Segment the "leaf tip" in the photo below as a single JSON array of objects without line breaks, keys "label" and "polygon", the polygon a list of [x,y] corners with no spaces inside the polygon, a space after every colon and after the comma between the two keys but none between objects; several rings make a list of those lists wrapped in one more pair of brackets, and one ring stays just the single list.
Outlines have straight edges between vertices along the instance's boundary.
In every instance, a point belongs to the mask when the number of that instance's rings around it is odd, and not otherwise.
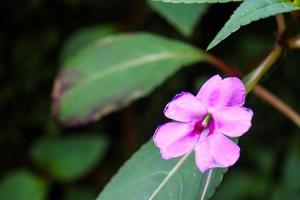
[{"label": "leaf tip", "polygon": [[206,49],[206,51],[208,51],[212,49],[215,45],[211,42]]}]

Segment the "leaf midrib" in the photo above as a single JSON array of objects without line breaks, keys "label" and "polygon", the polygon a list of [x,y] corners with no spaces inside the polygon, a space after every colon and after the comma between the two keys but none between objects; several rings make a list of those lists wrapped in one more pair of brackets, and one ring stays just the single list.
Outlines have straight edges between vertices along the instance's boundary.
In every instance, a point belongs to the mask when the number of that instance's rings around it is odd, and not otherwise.
[{"label": "leaf midrib", "polygon": [[139,66],[139,65],[151,62],[156,62],[161,60],[174,58],[177,57],[182,57],[189,58],[187,57],[194,58],[201,58],[201,54],[199,53],[176,53],[162,52],[164,53],[149,54],[145,56],[135,59],[130,60],[121,64],[119,63],[112,65],[105,70],[99,71],[98,73],[94,73],[92,76],[88,76],[88,78],[83,79],[79,82],[77,83],[76,87],[81,87],[91,82],[117,72]]},{"label": "leaf midrib", "polygon": [[175,172],[180,169],[180,168],[184,163],[189,156],[190,156],[191,152],[187,154],[180,159],[178,161],[167,175],[158,186],[151,195],[148,200],[153,200],[153,199],[159,192],[167,183]]},{"label": "leaf midrib", "polygon": [[213,169],[210,169],[208,173],[207,178],[205,182],[205,184],[202,195],[201,196],[200,200],[204,200],[204,199],[206,195],[206,193],[208,189],[209,184],[211,179],[211,174],[212,176]]},{"label": "leaf midrib", "polygon": [[[191,151],[190,153],[188,153],[180,159],[178,161],[167,175],[157,187],[151,195],[148,200],[153,200],[154,198],[167,183],[176,171],[178,171],[182,166],[188,158],[192,153]],[[213,169],[210,169],[206,178],[204,188],[202,194],[201,192],[200,200],[204,200],[205,197],[208,190],[208,186],[209,186],[213,171]],[[204,177],[204,174],[203,175]]]}]

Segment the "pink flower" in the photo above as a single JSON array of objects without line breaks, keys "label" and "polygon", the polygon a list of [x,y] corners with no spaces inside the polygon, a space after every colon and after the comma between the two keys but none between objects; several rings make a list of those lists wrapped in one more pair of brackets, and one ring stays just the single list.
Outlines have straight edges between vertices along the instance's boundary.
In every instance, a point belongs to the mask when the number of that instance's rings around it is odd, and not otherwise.
[{"label": "pink flower", "polygon": [[239,146],[227,137],[238,137],[244,134],[251,126],[251,120],[254,113],[249,109],[242,107],[245,101],[246,90],[241,80],[235,77],[230,77],[223,79],[218,75],[215,75],[204,84],[198,93],[196,97],[190,93],[184,92],[176,95],[173,99],[166,107],[164,111],[165,116],[175,121],[164,124],[158,127],[153,138],[155,145],[159,148],[163,159],[169,159],[179,157],[195,150],[195,155],[196,165],[202,173],[211,168],[220,167],[227,167],[231,166],[238,160],[240,152]]}]

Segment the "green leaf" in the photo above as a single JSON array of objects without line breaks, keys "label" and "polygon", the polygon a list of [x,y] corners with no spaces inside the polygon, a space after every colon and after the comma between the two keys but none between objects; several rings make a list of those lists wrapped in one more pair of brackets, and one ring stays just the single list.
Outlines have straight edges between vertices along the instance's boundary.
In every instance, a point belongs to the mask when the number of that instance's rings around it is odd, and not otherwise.
[{"label": "green leaf", "polygon": [[170,3],[190,3],[188,4],[195,3],[224,3],[233,2],[244,1],[242,0],[152,0],[154,1],[158,1]]},{"label": "green leaf", "polygon": [[99,136],[91,135],[86,135],[82,136],[71,136],[63,138],[46,138],[42,139],[36,143],[31,151],[31,156],[34,162],[46,171],[53,177],[57,180],[62,182],[71,181],[80,178],[92,169],[104,155],[107,146],[107,142],[105,138]]},{"label": "green leaf", "polygon": [[64,62],[63,68],[56,79],[53,94],[54,101],[53,102],[54,113],[58,120],[67,126],[84,124],[98,119],[102,116],[123,107],[132,101],[144,96],[151,92],[153,89],[161,84],[169,77],[184,66],[206,59],[206,55],[201,51],[184,43],[145,33],[137,34],[124,34],[106,38],[91,45]]},{"label": "green leaf", "polygon": [[199,171],[195,164],[193,153],[178,159],[167,160],[162,160],[158,149],[153,144],[151,140],[139,150],[119,171],[112,179],[111,181],[104,189],[97,199],[98,200],[109,200],[113,199],[132,200],[157,200],[162,199],[183,200],[202,200],[210,198],[221,181],[226,169],[214,169],[204,174]]},{"label": "green leaf", "polygon": [[152,8],[160,14],[171,24],[178,29],[181,33],[187,37],[191,36],[195,27],[196,26],[198,21],[205,13],[208,9],[210,7],[206,4],[172,4],[161,2],[150,0],[148,0],[148,1]]},{"label": "green leaf", "polygon": [[111,34],[116,32],[116,28],[112,26],[107,25],[103,26],[96,26],[85,28],[79,31],[74,34],[69,38],[67,40],[64,45],[64,47],[61,54],[61,61],[62,61],[75,54],[79,51],[98,40],[99,40]]},{"label": "green leaf", "polygon": [[289,12],[300,9],[300,7],[293,4],[289,2],[285,2],[282,0],[245,0],[234,12],[230,18],[209,45],[207,49],[208,50],[212,48],[226,38],[232,33],[238,30],[242,26],[249,24],[254,21],[272,16],[278,14],[282,13]]},{"label": "green leaf", "polygon": [[40,178],[36,176],[30,172],[25,170],[19,170],[10,173],[4,177],[3,178],[0,184],[0,200],[45,200],[47,196],[47,194],[48,186],[46,182]]}]

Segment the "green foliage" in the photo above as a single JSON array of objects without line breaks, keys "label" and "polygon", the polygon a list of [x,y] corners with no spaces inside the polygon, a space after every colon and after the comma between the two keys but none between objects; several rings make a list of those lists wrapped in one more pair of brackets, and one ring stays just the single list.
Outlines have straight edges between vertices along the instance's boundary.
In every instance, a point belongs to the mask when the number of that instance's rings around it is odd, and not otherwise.
[{"label": "green foliage", "polygon": [[123,200],[162,199],[179,200],[183,199],[192,200],[200,199],[202,200],[210,198],[218,185],[219,185],[226,170],[227,169],[215,169],[204,174],[200,173],[197,167],[196,167],[193,154],[177,159],[167,160],[162,160],[158,148],[154,146],[152,141],[150,141],[140,149],[120,170],[114,177],[97,199],[98,200],[123,199]]},{"label": "green foliage", "polygon": [[107,142],[105,138],[99,136],[89,135],[82,136],[71,136],[63,138],[45,138],[38,141],[33,147],[31,152],[31,156],[34,162],[39,166],[50,174],[54,178],[58,181],[64,182],[69,181],[80,178],[92,169],[103,156],[105,152],[107,146]]},{"label": "green foliage", "polygon": [[[291,145],[289,150],[285,166],[283,168],[283,179],[282,184],[284,187],[294,191],[300,191],[300,172],[299,168],[300,164],[300,156],[299,158],[300,152],[300,145],[299,136],[292,138],[295,140],[291,141]],[[299,132],[295,133],[298,134],[299,134]]]},{"label": "green foliage", "polygon": [[78,125],[97,120],[102,116],[110,112],[121,108],[136,99],[145,96],[182,67],[206,59],[203,52],[189,45],[179,42],[150,34],[142,33],[136,34],[126,34],[109,37],[95,43],[84,49],[64,62],[63,67],[56,81],[54,91],[54,106],[55,114],[60,121],[66,125]]},{"label": "green foliage", "polygon": [[[255,177],[254,177],[250,175],[246,172],[236,172],[230,176],[226,176],[225,180],[223,182],[222,187],[220,187],[214,196],[214,199],[219,200],[236,200],[241,199],[246,196],[250,197],[251,196],[252,196],[255,191],[255,187],[257,184]],[[238,186],[239,190],[236,190],[234,186]]]},{"label": "green foliage", "polygon": [[[232,11],[232,6],[238,6],[239,0],[159,0],[150,2],[133,0],[126,1],[114,0],[73,0],[53,1],[30,0],[21,2],[7,1],[0,1],[1,15],[0,44],[0,106],[1,130],[0,139],[1,165],[0,200],[42,200],[51,199],[74,200],[91,200],[95,198],[127,157],[133,150],[131,146],[138,147],[145,140],[151,137],[157,124],[162,122],[162,110],[166,103],[174,94],[183,90],[194,92],[213,74],[222,72],[207,64],[194,64],[208,57],[192,45],[202,47],[207,45],[207,40],[216,29],[220,26],[219,22]],[[291,122],[254,95],[249,94],[246,103],[255,112],[252,130],[240,139],[241,155],[239,162],[227,173],[212,199],[231,200],[250,199],[293,200],[299,199],[300,194],[299,177],[299,137],[293,137],[294,127]],[[254,70],[268,53],[275,42],[284,47],[280,60],[271,69],[270,73],[259,77],[261,84],[296,110],[300,111],[298,94],[300,90],[299,77],[299,51],[288,47],[287,42],[299,33],[299,10],[285,15],[286,29],[283,39],[276,35],[276,21],[275,17],[239,31],[235,37],[228,38],[214,53],[241,75]],[[203,175],[196,169],[193,156],[166,161],[162,160],[156,147],[150,142],[135,154],[121,169],[104,190],[98,199],[145,199],[156,190],[157,192],[153,199],[179,199],[184,200],[201,199],[201,192],[207,174]],[[128,70],[116,71],[105,80],[97,80],[84,88],[80,84],[88,78],[108,70],[112,70],[111,66],[128,66],[141,58],[154,55],[161,52],[174,56],[166,59],[134,65],[135,71]],[[97,151],[95,146],[84,139],[79,139],[71,145],[67,140],[73,138],[70,133],[81,132],[83,128],[95,132],[103,131],[109,133],[113,142],[109,151],[105,151],[106,141]],[[241,12],[234,25],[228,28],[238,28],[273,12],[268,8],[248,7]],[[127,103],[146,96],[147,97],[125,109],[87,127],[64,129],[58,125],[81,125],[98,119],[104,114],[123,107]],[[153,9],[187,38],[183,38],[148,10],[146,3],[151,3]],[[205,9],[199,9],[218,2],[231,4],[219,4],[211,7],[211,11],[205,14],[205,21],[192,34]],[[211,184],[212,188],[205,198],[210,197],[224,174],[219,169],[213,172],[216,182]],[[49,106],[51,89],[56,78],[53,94],[55,103],[53,107],[60,124],[52,118]],[[286,9],[300,5],[299,0],[281,0],[280,4]],[[170,178],[166,180],[167,175],[181,159],[182,164]],[[167,38],[182,38],[191,44],[184,44]],[[10,170],[19,167],[31,168],[31,171],[19,170],[14,172]],[[271,6],[275,13],[282,13],[282,7]],[[250,2],[264,4],[267,0],[247,1],[240,5]],[[122,31],[127,33],[109,37],[117,32]],[[151,33],[134,34],[139,31],[146,31]],[[184,65],[194,65],[182,71]],[[268,0],[269,5],[280,1]],[[101,162],[105,152],[106,163]],[[132,94],[143,91],[136,97]],[[30,161],[27,151],[31,150]],[[38,176],[30,171],[40,172]],[[76,33],[68,39],[70,33]],[[299,127],[295,134],[299,135]]]},{"label": "green foliage", "polygon": [[187,37],[191,36],[196,25],[200,18],[205,14],[209,7],[207,4],[172,4],[150,0],[148,0],[149,3],[152,7],[155,10],[165,18],[171,24],[178,29],[181,33]]},{"label": "green foliage", "polygon": [[260,19],[269,17],[277,14],[294,11],[300,9],[300,7],[293,4],[289,2],[284,2],[281,0],[245,0],[233,13],[230,18],[208,46],[207,50],[211,49],[234,32],[238,30],[242,26],[246,25],[252,22]]},{"label": "green foliage", "polygon": [[72,56],[89,45],[96,42],[96,41],[116,32],[116,28],[112,26],[107,25],[105,26],[101,25],[103,26],[98,26],[88,27],[77,32],[69,38],[68,39],[65,43],[64,47],[61,54],[61,59],[62,61]]},{"label": "green foliage", "polygon": [[242,0],[152,0],[155,1],[159,1],[173,3],[224,3],[231,2],[244,1]]},{"label": "green foliage", "polygon": [[88,187],[76,186],[72,186],[68,188],[67,189],[64,196],[63,200],[94,200],[97,196],[97,195],[96,191]]},{"label": "green foliage", "polygon": [[0,200],[46,200],[48,187],[46,182],[40,178],[36,176],[30,172],[26,170],[19,170],[17,171],[11,172],[5,176],[2,180],[0,184]]}]

